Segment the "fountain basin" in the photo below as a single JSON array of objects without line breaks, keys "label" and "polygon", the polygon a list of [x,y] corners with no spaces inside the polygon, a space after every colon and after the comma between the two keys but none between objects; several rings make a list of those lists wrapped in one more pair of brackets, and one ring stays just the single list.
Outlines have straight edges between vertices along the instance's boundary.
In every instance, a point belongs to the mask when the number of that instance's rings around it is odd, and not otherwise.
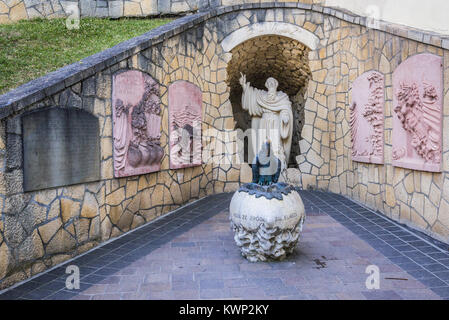
[{"label": "fountain basin", "polygon": [[269,186],[261,186],[257,184],[251,183],[242,186],[234,195],[231,201],[230,208],[230,213],[231,227],[235,234],[234,239],[237,245],[240,247],[242,255],[251,262],[284,260],[294,250],[299,240],[305,220],[305,209],[301,198],[295,187],[282,183],[273,184]]}]

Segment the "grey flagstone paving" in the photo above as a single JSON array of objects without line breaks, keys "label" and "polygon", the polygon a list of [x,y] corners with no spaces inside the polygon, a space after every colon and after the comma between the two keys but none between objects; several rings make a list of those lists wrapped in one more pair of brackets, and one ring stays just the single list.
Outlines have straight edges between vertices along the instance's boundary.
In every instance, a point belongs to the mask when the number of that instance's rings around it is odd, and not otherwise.
[{"label": "grey flagstone paving", "polygon": [[[229,223],[228,208],[232,194],[223,194],[211,196],[191,204],[125,235],[0,294],[1,299],[230,299],[449,299],[449,253],[446,246],[409,229],[342,196],[324,192],[300,191],[308,214],[302,237],[294,253],[284,262],[250,263],[243,258],[234,242]],[[67,290],[64,284],[68,275],[64,272],[69,264],[80,267],[81,285],[80,290]],[[367,290],[365,283],[367,278],[366,269],[368,265],[377,265],[380,269],[380,290]]]}]

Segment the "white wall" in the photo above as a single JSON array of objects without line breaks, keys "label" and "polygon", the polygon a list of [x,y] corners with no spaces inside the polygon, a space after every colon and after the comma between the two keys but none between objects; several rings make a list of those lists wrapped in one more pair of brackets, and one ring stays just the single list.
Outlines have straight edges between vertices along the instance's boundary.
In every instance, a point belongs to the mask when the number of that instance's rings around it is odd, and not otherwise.
[{"label": "white wall", "polygon": [[379,17],[382,20],[409,26],[420,29],[432,31],[445,34],[449,34],[449,0],[325,0],[325,5],[344,8],[363,16]]}]

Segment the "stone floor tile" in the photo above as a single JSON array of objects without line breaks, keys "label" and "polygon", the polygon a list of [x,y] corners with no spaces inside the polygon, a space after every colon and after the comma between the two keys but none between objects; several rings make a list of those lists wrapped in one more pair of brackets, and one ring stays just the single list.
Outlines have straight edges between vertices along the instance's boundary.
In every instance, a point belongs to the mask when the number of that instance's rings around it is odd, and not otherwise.
[{"label": "stone floor tile", "polygon": [[[81,290],[68,291],[64,287],[66,277],[64,265],[59,267],[0,295],[0,299],[56,299],[63,300],[116,299],[135,300],[158,299],[288,299],[358,300],[371,299],[432,299],[449,298],[449,274],[447,253],[390,220],[371,211],[341,196],[322,192],[301,191],[301,195],[307,209],[308,217],[300,243],[292,255],[282,262],[250,263],[242,257],[234,242],[230,228],[228,207],[231,195],[227,194],[205,198],[166,217],[111,242],[70,262],[81,267]],[[365,283],[367,278],[366,269],[371,264],[380,268],[380,290],[367,290]]]}]

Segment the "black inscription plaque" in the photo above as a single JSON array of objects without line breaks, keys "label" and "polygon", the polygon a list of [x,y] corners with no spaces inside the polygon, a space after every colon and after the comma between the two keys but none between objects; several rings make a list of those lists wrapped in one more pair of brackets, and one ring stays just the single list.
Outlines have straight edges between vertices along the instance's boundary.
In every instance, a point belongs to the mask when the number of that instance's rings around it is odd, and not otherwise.
[{"label": "black inscription plaque", "polygon": [[84,110],[76,109],[67,109],[53,107],[26,114],[22,118],[24,176],[24,192],[96,181],[100,180],[100,160],[99,123],[97,118]]}]

